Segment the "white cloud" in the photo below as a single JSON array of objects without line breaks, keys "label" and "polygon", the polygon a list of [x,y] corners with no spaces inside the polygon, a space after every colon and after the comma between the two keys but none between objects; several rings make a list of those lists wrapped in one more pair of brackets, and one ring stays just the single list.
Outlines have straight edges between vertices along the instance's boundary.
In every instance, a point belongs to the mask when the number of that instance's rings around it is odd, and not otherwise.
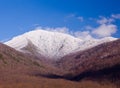
[{"label": "white cloud", "polygon": [[34,30],[41,30],[39,29],[50,31],[55,32],[68,33],[69,33],[69,29],[65,27],[58,27],[54,28],[50,27],[40,27],[42,26],[38,27]]},{"label": "white cloud", "polygon": [[86,31],[80,32],[82,31],[76,31],[78,32],[74,32],[74,36],[76,37],[84,40],[89,39],[93,39],[93,38],[90,33],[90,31]]},{"label": "white cloud", "polygon": [[108,37],[117,32],[117,26],[112,24],[106,25],[108,24],[103,24],[101,25],[92,31],[92,35],[93,34],[100,38],[104,37]]},{"label": "white cloud", "polygon": [[100,19],[97,20],[97,23],[102,24],[109,24],[115,21],[113,18],[105,18],[107,17],[100,16]]},{"label": "white cloud", "polygon": [[64,27],[51,28],[49,27],[38,27],[34,30],[45,30],[55,32],[57,32],[69,34],[78,38],[83,39],[89,39],[93,38],[90,33],[90,31],[70,31],[68,28]]},{"label": "white cloud", "polygon": [[[120,14],[112,14],[111,16],[105,17],[104,16],[100,16],[97,19],[96,18],[88,18],[88,23],[89,23],[89,21],[93,21],[93,23],[95,22],[95,24],[98,23],[97,25],[99,25],[95,28],[95,27],[93,27],[93,26],[97,26],[92,24],[91,25],[87,26],[86,25],[80,29],[83,29],[84,28],[85,31],[70,32],[69,29],[67,29],[67,33],[74,35],[75,36],[80,38],[93,38],[94,37],[94,38],[104,38],[104,37],[109,37],[111,36],[117,32],[117,25],[114,24],[117,19],[120,19]],[[84,18],[82,16],[76,16],[75,14],[71,14],[68,17],[70,18],[70,17],[76,19],[82,22],[87,20],[84,20]],[[93,25],[92,27],[91,25]]]},{"label": "white cloud", "polygon": [[50,28],[48,27],[43,29],[46,30],[56,32],[64,33],[69,34],[81,39],[89,39],[93,38],[90,33],[90,31],[70,31],[68,28],[64,27]]},{"label": "white cloud", "polygon": [[120,19],[120,14],[113,14],[110,16],[116,19]]},{"label": "white cloud", "polygon": [[[115,22],[115,17],[118,18],[119,18],[119,15],[112,15],[112,17],[107,17],[99,16],[99,19],[91,19],[93,20],[98,23],[99,23],[99,26],[97,27],[96,28],[91,26],[92,25],[85,26],[83,27],[85,31],[71,31],[66,27],[62,27],[52,28],[48,27],[42,28],[43,27],[38,27],[36,28],[41,29],[51,31],[64,33],[72,35],[81,39],[88,39],[99,38],[110,37],[117,32],[117,25],[113,24],[114,20]],[[79,19],[81,22],[85,20],[84,19],[82,16],[77,17],[76,15],[72,14],[71,14],[67,17],[73,17]]]},{"label": "white cloud", "polygon": [[46,28],[46,30],[51,31],[64,33],[69,33],[69,29],[65,27],[59,27],[55,28]]},{"label": "white cloud", "polygon": [[93,31],[92,30],[91,34],[94,35],[99,38],[108,37],[109,37],[116,33],[117,31],[117,26],[112,23],[115,22],[115,17],[119,17],[115,15],[113,15],[110,17],[99,16],[99,19],[96,20],[98,24],[101,24],[97,27],[92,29]]}]

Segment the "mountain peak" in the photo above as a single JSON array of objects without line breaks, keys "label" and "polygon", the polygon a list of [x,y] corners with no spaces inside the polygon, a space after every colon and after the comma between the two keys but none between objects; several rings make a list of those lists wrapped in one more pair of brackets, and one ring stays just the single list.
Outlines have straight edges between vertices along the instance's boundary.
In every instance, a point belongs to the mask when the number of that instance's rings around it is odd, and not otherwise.
[{"label": "mountain peak", "polygon": [[68,54],[74,52],[90,48],[91,47],[95,46],[102,43],[112,41],[117,39],[110,37],[102,39],[98,40],[100,39],[83,40],[79,38],[77,38],[68,34],[61,33],[57,32],[53,32],[45,30],[34,30],[29,32],[28,32],[21,35],[15,37],[9,41],[7,42],[5,42],[5,44],[14,48],[17,50],[22,51],[20,52],[30,53],[37,52],[35,53],[40,54],[47,57],[54,58],[58,58],[63,57],[63,56]]}]

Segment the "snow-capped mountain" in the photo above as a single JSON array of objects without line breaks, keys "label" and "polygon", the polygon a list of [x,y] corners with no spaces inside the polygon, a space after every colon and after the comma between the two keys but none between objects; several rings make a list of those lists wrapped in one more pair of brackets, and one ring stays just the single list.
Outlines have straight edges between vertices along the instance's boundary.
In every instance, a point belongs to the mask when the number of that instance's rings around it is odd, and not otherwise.
[{"label": "snow-capped mountain", "polygon": [[57,32],[53,32],[45,30],[34,30],[29,32],[28,32],[22,35],[20,35],[16,37],[15,37],[9,41],[7,42],[5,42],[5,44],[16,49],[16,50],[26,53],[33,53],[33,52],[47,57],[54,58],[58,58],[63,57],[63,56],[73,52],[77,52],[78,51],[87,49],[100,44],[102,43],[111,41],[116,40],[116,38],[110,37],[105,38],[101,39],[86,39],[88,40],[84,39],[85,40],[78,38],[77,38],[68,34],[61,33]]}]

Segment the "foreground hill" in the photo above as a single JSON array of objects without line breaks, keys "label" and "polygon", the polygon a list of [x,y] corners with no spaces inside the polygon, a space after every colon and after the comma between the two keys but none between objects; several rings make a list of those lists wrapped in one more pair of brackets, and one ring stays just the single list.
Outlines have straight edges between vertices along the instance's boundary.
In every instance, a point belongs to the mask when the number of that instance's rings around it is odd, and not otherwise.
[{"label": "foreground hill", "polygon": [[2,79],[2,77],[5,81],[5,78],[9,78],[11,76],[12,78],[12,75],[15,76],[13,75],[22,74],[20,75],[24,74],[28,74],[34,72],[34,70],[41,69],[41,67],[45,64],[43,64],[39,61],[29,56],[17,51],[16,50],[5,45],[0,43],[0,74],[1,72],[0,77],[1,75],[0,80],[1,78],[0,82]]},{"label": "foreground hill", "polygon": [[41,85],[41,87],[42,88],[43,85],[47,85],[48,84],[39,85],[42,83],[43,83],[48,80],[47,84],[48,82],[49,84],[49,80],[48,79],[41,76],[36,76],[37,74],[41,75],[44,74],[48,74],[49,72],[54,73],[54,72],[57,73],[58,71],[53,67],[48,64],[46,64],[43,62],[42,62],[34,57],[20,52],[10,47],[0,43],[0,88],[36,88],[34,87],[35,85],[39,86],[37,88],[40,88]]}]

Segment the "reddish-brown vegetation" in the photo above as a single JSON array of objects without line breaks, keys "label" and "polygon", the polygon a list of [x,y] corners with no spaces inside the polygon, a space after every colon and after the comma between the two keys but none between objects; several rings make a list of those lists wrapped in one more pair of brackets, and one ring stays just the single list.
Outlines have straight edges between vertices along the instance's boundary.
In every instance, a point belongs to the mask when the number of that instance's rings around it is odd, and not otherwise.
[{"label": "reddish-brown vegetation", "polygon": [[59,61],[58,60],[55,64],[45,63],[49,61],[42,61],[44,57],[41,57],[42,60],[35,59],[35,57],[31,55],[31,56],[21,53],[5,45],[1,44],[0,45],[0,88],[120,88],[120,40],[117,40],[117,41],[106,43],[84,51],[75,53],[64,57]]}]

